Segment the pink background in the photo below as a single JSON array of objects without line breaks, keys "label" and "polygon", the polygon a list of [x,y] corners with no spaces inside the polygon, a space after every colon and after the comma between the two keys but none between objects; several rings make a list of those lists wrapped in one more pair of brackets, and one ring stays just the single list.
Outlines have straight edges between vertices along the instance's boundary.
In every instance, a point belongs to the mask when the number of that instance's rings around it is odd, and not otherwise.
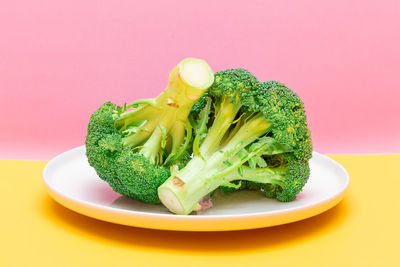
[{"label": "pink background", "polygon": [[396,0],[382,1],[356,1],[352,0],[320,1],[216,1],[207,0],[197,1],[105,1],[47,0],[39,1],[17,0],[1,2],[0,15],[0,159],[48,159],[66,150],[83,144],[89,115],[102,103],[108,100],[121,104],[140,98],[152,97],[165,87],[169,70],[182,59],[189,56],[202,58],[209,62],[214,71],[228,68],[245,67],[263,80],[272,79],[282,81],[297,92],[306,104],[315,150],[324,153],[400,153],[400,109],[398,105],[400,97],[400,2]]}]

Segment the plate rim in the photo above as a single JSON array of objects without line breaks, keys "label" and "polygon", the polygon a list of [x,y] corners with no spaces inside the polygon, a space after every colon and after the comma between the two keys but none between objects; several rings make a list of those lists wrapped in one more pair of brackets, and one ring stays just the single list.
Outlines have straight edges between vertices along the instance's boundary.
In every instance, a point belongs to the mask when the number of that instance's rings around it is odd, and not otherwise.
[{"label": "plate rim", "polygon": [[83,215],[105,221],[131,226],[146,228],[169,230],[190,231],[221,231],[221,229],[216,230],[212,229],[197,229],[200,227],[184,227],[189,229],[176,229],[176,227],[153,227],[125,222],[111,218],[106,218],[102,216],[98,216],[84,212],[84,208],[78,208],[84,206],[89,209],[99,210],[101,214],[118,215],[140,217],[147,219],[159,219],[173,221],[197,222],[202,221],[223,221],[235,219],[247,220],[257,218],[264,218],[294,213],[303,213],[310,211],[314,208],[314,212],[310,215],[297,217],[280,223],[270,224],[266,223],[265,226],[248,227],[229,229],[226,230],[232,230],[251,229],[283,224],[301,220],[317,215],[337,205],[343,198],[349,186],[350,180],[347,170],[340,164],[336,161],[320,153],[313,151],[313,156],[317,156],[329,161],[332,164],[339,168],[344,175],[344,185],[334,194],[322,200],[308,203],[300,207],[293,207],[282,210],[278,210],[258,212],[243,214],[200,215],[202,216],[167,214],[161,214],[141,211],[127,210],[96,203],[70,196],[52,187],[48,179],[52,167],[65,156],[69,156],[74,153],[79,153],[81,149],[85,154],[85,146],[82,145],[63,152],[58,155],[47,162],[42,173],[42,179],[45,185],[47,191],[52,198],[60,204],[65,207]]}]

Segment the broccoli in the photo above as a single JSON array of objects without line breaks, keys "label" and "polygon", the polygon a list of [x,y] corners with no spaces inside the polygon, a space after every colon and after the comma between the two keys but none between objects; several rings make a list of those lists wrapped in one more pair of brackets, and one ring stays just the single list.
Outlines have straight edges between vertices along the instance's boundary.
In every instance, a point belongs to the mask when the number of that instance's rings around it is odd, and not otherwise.
[{"label": "broccoli", "polygon": [[188,117],[193,105],[204,93],[214,80],[213,72],[206,62],[199,59],[187,58],[179,63],[169,74],[169,83],[166,89],[156,98],[136,101],[128,105],[118,106],[110,102],[105,103],[92,114],[90,118],[86,140],[86,153],[89,164],[95,169],[99,177],[109,183],[113,190],[121,194],[149,203],[160,203],[156,190],[171,174],[170,170],[177,170],[183,167],[188,160],[190,151],[189,146],[192,136],[192,128],[189,122]]},{"label": "broccoli", "polygon": [[256,77],[246,70],[242,69],[229,69],[215,74],[215,81],[205,94],[194,106],[189,119],[194,127],[193,156],[183,169],[175,172],[158,188],[159,197],[162,203],[172,212],[178,214],[189,214],[201,199],[218,188],[227,191],[234,191],[238,189],[248,189],[264,191],[266,197],[275,198],[281,201],[292,201],[301,190],[307,181],[310,172],[308,162],[312,155],[312,145],[303,104],[298,95],[281,83],[274,81],[259,82]]}]

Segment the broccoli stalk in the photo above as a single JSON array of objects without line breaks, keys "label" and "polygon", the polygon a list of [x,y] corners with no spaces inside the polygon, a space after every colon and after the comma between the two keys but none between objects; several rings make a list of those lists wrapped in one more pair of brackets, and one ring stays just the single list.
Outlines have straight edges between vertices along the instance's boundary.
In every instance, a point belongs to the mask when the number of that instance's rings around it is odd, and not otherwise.
[{"label": "broccoli stalk", "polygon": [[[183,147],[185,136],[185,132],[191,134],[188,123],[188,116],[194,103],[203,95],[205,91],[213,82],[214,77],[211,69],[205,61],[199,59],[187,58],[179,63],[169,74],[169,83],[166,89],[155,99],[141,100],[131,103],[125,107],[122,114],[115,122],[116,129],[124,136],[122,139],[126,147],[136,147],[140,153],[150,160],[152,164],[158,165],[163,163],[163,158],[164,152],[168,147],[169,153],[168,161],[174,159],[177,154],[181,154],[186,149]],[[140,107],[132,111],[125,112],[128,108],[140,106]]]},{"label": "broccoli stalk", "polygon": [[[248,145],[267,132],[270,124],[265,120],[257,116],[257,118],[252,119],[247,122],[243,126],[224,147],[219,149],[219,145],[201,146],[199,150],[205,152],[200,156],[194,156],[187,166],[164,183],[159,189],[159,195],[161,202],[173,212],[179,214],[186,214],[190,213],[199,201],[206,195],[220,186],[237,179],[235,175],[229,175],[237,173],[242,164],[246,162],[259,152],[260,148],[243,156],[232,161],[232,155],[238,154],[241,151]],[[218,135],[209,135],[204,141],[204,145],[215,144],[222,138]]]},{"label": "broccoli stalk", "polygon": [[[189,214],[203,197],[223,185],[238,187],[233,181],[244,180],[262,184],[268,197],[275,197],[283,202],[293,200],[304,185],[308,177],[308,160],[311,156],[310,146],[302,144],[309,142],[309,134],[301,101],[292,91],[280,83],[272,82],[260,84],[254,76],[242,69],[222,71],[216,74],[214,83],[207,93],[208,100],[200,100],[203,105],[194,106],[193,120],[195,125],[196,136],[193,145],[193,157],[182,170],[173,174],[159,187],[158,192],[161,202],[172,212],[178,214]],[[204,128],[204,122],[209,125],[208,132]],[[214,106],[214,111],[211,110],[210,100]],[[279,166],[274,166],[273,161],[279,162]],[[298,158],[294,155],[302,155],[304,158]]]}]

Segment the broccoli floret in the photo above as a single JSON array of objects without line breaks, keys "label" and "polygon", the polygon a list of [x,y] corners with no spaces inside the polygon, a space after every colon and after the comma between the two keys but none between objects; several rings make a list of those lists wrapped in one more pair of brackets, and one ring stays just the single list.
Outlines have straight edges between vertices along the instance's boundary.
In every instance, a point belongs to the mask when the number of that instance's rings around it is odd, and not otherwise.
[{"label": "broccoli floret", "polygon": [[[237,180],[242,183],[246,183],[239,189],[244,189],[263,192],[267,198],[275,198],[282,202],[286,202],[294,200],[297,194],[302,190],[308,179],[310,172],[308,161],[296,159],[292,153],[281,154],[285,159],[281,166],[275,167],[260,167],[254,168],[244,165],[241,168],[241,174],[236,172],[229,175],[229,180]],[[245,181],[241,181],[241,179],[248,179]],[[226,188],[221,188],[222,192]],[[235,190],[230,190],[230,192],[237,191]]]},{"label": "broccoli floret", "polygon": [[88,133],[86,137],[86,153],[89,164],[95,169],[99,177],[106,181],[112,180],[116,175],[116,169],[115,162],[123,147],[122,138],[115,130],[114,123],[115,107],[112,103],[108,102],[104,104],[96,111],[92,114],[88,126]]},{"label": "broccoli floret", "polygon": [[179,214],[189,214],[203,197],[220,187],[224,192],[234,191],[240,189],[262,190],[267,197],[272,197],[282,201],[292,201],[303,187],[309,176],[309,169],[308,162],[312,155],[312,144],[304,110],[304,104],[296,94],[284,85],[275,81],[269,81],[261,83],[249,72],[243,69],[229,69],[215,74],[215,81],[206,94],[194,107],[190,117],[195,130],[195,138],[193,144],[193,157],[183,169],[172,174],[170,178],[161,185],[158,190],[161,201],[170,211]]},{"label": "broccoli floret", "polygon": [[89,163],[96,171],[99,177],[109,183],[113,190],[121,194],[149,203],[159,203],[157,189],[170,175],[170,169],[180,169],[189,159],[188,153],[192,137],[192,128],[188,119],[190,111],[195,103],[213,82],[214,76],[212,71],[205,61],[197,59],[189,58],[180,62],[169,74],[169,83],[166,89],[156,98],[136,101],[128,105],[121,107],[109,102],[105,103],[96,111],[92,115],[89,122],[86,140],[86,153]]},{"label": "broccoli floret", "polygon": [[123,193],[121,194],[150,203],[159,203],[159,199],[157,193],[157,189],[170,175],[170,170],[162,166],[154,166],[146,157],[141,154],[133,152],[130,148],[125,148],[125,151],[116,159],[116,177],[117,185],[110,183],[111,187],[116,191],[120,190],[122,184]]}]

